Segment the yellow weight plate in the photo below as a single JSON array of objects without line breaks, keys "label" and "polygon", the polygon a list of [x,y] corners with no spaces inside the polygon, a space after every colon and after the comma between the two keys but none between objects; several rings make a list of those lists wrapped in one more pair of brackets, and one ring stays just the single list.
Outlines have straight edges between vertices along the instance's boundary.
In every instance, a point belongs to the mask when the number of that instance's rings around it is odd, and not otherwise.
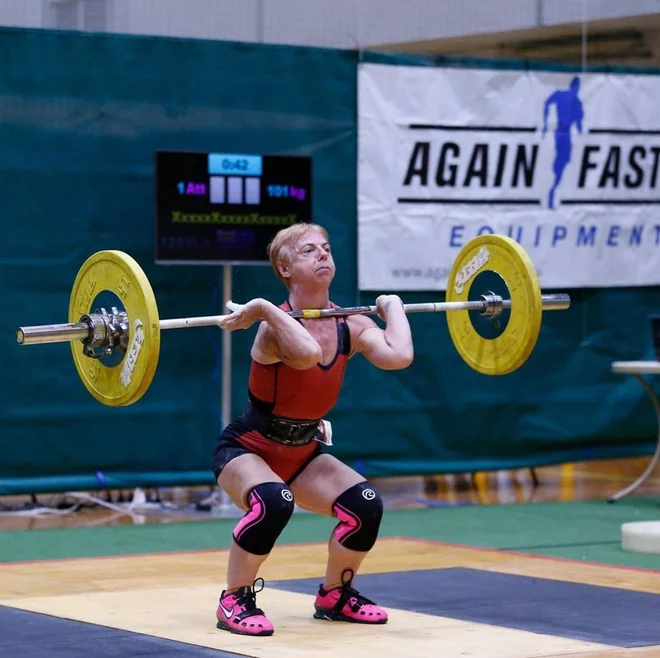
[{"label": "yellow weight plate", "polygon": [[[479,274],[489,270],[498,274],[508,289],[511,306],[510,314],[504,330],[494,338],[486,338],[476,330],[467,310],[451,311],[446,314],[450,334],[456,349],[469,366],[481,373],[489,375],[500,375],[510,373],[524,364],[533,350],[540,332],[542,317],[542,294],[535,268],[527,252],[513,239],[503,235],[487,234],[473,239],[462,248],[449,273],[446,297],[447,301],[468,301],[471,286]],[[489,290],[478,290],[478,294],[486,294]],[[474,290],[471,299],[475,298]]]},{"label": "yellow weight plate", "polygon": [[128,344],[125,354],[119,353],[105,359],[95,359],[84,355],[81,341],[71,342],[72,353],[77,371],[86,388],[100,403],[114,407],[127,406],[139,400],[148,389],[153,379],[158,363],[160,347],[160,323],[156,300],[149,281],[139,264],[130,256],[120,251],[106,250],[95,253],[84,262],[75,279],[69,303],[69,322],[78,322],[83,315],[92,313],[96,310],[99,299],[110,296],[122,305],[128,316],[129,331]]}]

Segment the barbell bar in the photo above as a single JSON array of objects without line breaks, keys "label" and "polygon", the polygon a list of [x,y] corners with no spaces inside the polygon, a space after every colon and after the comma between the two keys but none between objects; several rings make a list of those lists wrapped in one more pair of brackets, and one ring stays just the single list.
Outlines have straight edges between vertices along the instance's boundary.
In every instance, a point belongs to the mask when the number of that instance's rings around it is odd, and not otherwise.
[{"label": "barbell bar", "polygon": [[[89,321],[20,327],[17,331],[17,342],[22,345],[29,345],[89,340],[94,330],[93,325],[94,321],[103,321],[93,313]],[[406,314],[431,312],[476,311],[493,318],[500,314],[503,310],[511,308],[511,301],[494,294],[484,294],[482,300],[463,302],[438,302],[404,303],[403,308]],[[377,308],[374,304],[365,306],[345,307],[288,311],[286,313],[296,319],[316,319],[330,317],[342,317],[356,315],[377,315]],[[161,331],[165,330],[219,326],[228,315],[214,315],[160,320],[159,326]],[[541,295],[542,311],[565,310],[570,307],[570,296],[563,293]],[[241,307],[237,303],[233,309]]]},{"label": "barbell bar", "polygon": [[[16,338],[20,346],[69,342],[77,371],[86,388],[101,403],[111,406],[124,406],[134,403],[144,395],[154,377],[160,353],[161,330],[219,326],[228,315],[219,315],[161,320],[151,284],[137,261],[123,251],[105,250],[91,255],[79,269],[71,292],[68,323],[18,327]],[[483,374],[498,375],[510,373],[524,364],[534,348],[540,332],[542,311],[568,310],[571,299],[566,293],[542,294],[534,266],[528,254],[518,243],[506,236],[490,234],[474,238],[461,249],[448,274],[445,302],[404,303],[405,313],[446,312],[450,337],[461,358],[473,369]],[[378,314],[376,305],[287,311],[294,319],[309,319],[342,316]],[[241,305],[230,302],[227,306],[234,313]]]}]

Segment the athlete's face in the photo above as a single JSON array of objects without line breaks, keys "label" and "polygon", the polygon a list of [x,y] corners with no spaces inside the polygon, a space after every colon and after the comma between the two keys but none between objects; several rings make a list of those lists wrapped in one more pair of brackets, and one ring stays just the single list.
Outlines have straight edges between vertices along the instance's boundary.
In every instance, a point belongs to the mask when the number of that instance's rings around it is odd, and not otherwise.
[{"label": "athlete's face", "polygon": [[291,283],[323,283],[329,286],[335,274],[335,267],[329,243],[320,231],[313,229],[303,235],[288,252],[288,258],[282,269]]}]

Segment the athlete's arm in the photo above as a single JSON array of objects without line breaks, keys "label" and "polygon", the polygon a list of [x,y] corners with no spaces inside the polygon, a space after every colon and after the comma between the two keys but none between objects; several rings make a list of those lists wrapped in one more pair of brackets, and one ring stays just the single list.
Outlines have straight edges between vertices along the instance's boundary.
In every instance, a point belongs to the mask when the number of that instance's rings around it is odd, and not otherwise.
[{"label": "athlete's arm", "polygon": [[257,362],[265,365],[278,362],[282,362],[293,368],[302,370],[310,368],[322,360],[322,353],[320,345],[303,326],[284,311],[266,300],[261,300],[260,316],[261,322],[251,350],[251,358]]},{"label": "athlete's arm", "polygon": [[365,316],[350,316],[348,320],[351,331],[352,353],[361,353],[373,365],[384,370],[406,369],[412,362],[414,357],[414,351],[410,326],[400,298],[396,296],[380,296],[376,301],[379,315],[386,323],[385,329],[381,329],[373,320]]}]

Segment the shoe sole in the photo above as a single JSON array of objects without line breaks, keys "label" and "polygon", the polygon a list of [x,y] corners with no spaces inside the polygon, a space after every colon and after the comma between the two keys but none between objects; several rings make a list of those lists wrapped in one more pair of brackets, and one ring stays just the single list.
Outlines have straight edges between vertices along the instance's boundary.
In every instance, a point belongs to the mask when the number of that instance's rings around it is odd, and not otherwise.
[{"label": "shoe sole", "polygon": [[338,613],[332,610],[317,609],[313,616],[315,619],[331,621],[337,621],[367,625],[381,625],[387,623],[388,618],[372,621],[365,621],[349,617],[341,613]]},{"label": "shoe sole", "polygon": [[257,636],[270,636],[274,634],[274,630],[264,630],[257,632],[242,631],[233,627],[226,623],[219,620],[215,626],[219,629],[228,631],[233,634],[256,637]]}]

